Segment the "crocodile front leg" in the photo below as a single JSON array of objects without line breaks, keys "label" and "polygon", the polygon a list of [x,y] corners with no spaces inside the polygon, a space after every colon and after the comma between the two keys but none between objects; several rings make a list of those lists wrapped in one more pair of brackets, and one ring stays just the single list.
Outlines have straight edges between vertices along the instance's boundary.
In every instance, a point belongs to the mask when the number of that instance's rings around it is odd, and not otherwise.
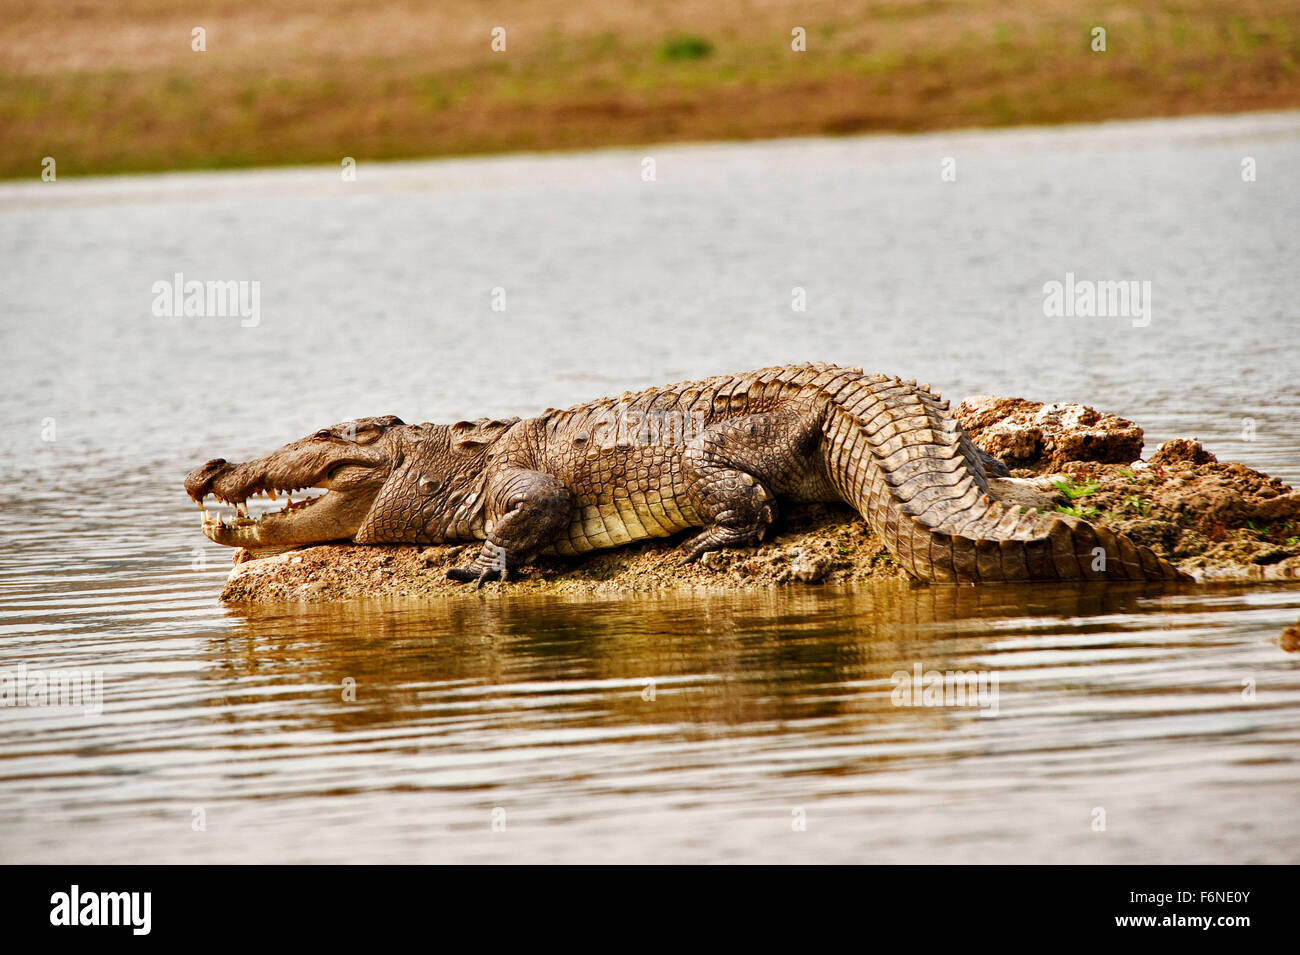
[{"label": "crocodile front leg", "polygon": [[503,472],[487,484],[485,512],[488,534],[479,553],[469,565],[448,569],[447,578],[460,582],[475,581],[480,587],[485,581],[495,579],[507,580],[510,567],[519,566],[552,541],[570,522],[574,507],[574,497],[565,485],[552,475],[532,470],[516,469]]}]

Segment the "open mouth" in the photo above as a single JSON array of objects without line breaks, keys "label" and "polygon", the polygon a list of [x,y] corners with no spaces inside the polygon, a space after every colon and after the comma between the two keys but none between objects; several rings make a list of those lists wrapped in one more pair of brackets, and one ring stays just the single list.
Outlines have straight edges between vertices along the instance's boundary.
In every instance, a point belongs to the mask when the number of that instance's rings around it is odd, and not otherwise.
[{"label": "open mouth", "polygon": [[[185,491],[200,509],[202,534],[217,544],[248,549],[284,548],[352,539],[360,528],[387,471],[377,469],[382,460],[369,461],[364,454],[311,453],[308,460],[286,460],[284,450],[275,456],[235,465],[221,458],[213,459],[188,473],[184,481]],[[218,508],[209,498],[227,507]]]},{"label": "open mouth", "polygon": [[[312,486],[288,488],[264,488],[254,491],[247,497],[240,500],[229,500],[214,492],[210,495],[218,501],[235,508],[228,524],[223,514],[209,512],[206,504],[208,495],[204,495],[197,501],[201,514],[201,526],[205,529],[227,529],[239,527],[255,526],[267,518],[297,513],[311,506],[329,494],[327,489]],[[249,514],[248,502],[265,499],[269,502],[277,502],[282,493],[287,502],[279,508],[266,510],[258,515]],[[319,492],[313,495],[302,493],[311,491]],[[293,495],[299,495],[299,499],[295,501]]]}]

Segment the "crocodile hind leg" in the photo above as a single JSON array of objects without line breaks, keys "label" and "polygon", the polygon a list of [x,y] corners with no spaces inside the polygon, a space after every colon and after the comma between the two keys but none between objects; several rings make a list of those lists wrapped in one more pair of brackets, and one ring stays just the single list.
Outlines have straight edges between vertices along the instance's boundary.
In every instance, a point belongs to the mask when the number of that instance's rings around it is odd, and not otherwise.
[{"label": "crocodile hind leg", "polygon": [[722,465],[710,465],[697,470],[697,481],[689,493],[696,511],[710,521],[704,530],[685,544],[687,555],[681,563],[690,564],[707,552],[728,547],[755,545],[762,539],[768,527],[777,518],[776,499],[768,489],[752,475],[744,471]]},{"label": "crocodile hind leg", "polygon": [[688,443],[684,459],[688,495],[695,510],[709,522],[703,531],[684,545],[688,555],[681,563],[692,563],[704,553],[726,547],[758,544],[777,517],[777,494],[804,500],[834,499],[814,464],[813,450],[821,437],[820,419],[806,409],[788,408],[738,417],[713,424]]},{"label": "crocodile hind leg", "polygon": [[507,580],[511,567],[519,566],[552,541],[570,522],[574,506],[574,496],[556,476],[537,471],[518,469],[504,472],[488,483],[486,500],[487,536],[478,554],[469,565],[448,569],[447,578],[460,582],[475,581],[479,587],[487,580],[498,579]]}]

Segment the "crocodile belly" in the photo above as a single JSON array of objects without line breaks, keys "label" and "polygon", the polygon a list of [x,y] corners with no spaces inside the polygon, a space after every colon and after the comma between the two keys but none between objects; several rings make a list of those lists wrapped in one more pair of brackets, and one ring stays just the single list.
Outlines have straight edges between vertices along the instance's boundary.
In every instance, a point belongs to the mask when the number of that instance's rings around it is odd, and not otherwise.
[{"label": "crocodile belly", "polygon": [[561,555],[574,555],[598,549],[615,547],[640,540],[668,536],[699,524],[700,520],[690,505],[651,492],[645,493],[620,494],[600,503],[581,502],[574,519],[567,529],[552,545],[553,551]]}]

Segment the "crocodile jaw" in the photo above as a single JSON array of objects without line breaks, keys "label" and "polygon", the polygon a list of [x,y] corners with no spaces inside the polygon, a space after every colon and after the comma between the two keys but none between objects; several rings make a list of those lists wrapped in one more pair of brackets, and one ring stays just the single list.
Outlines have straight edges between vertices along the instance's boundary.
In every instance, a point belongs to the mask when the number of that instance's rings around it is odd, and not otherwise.
[{"label": "crocodile jaw", "polygon": [[254,518],[237,514],[229,524],[208,512],[200,501],[202,513],[202,533],[215,543],[254,550],[269,547],[301,546],[338,540],[351,540],[360,528],[372,501],[372,496],[327,490],[323,495],[298,501],[279,510]]},{"label": "crocodile jaw", "polygon": [[[202,531],[210,540],[228,546],[253,549],[282,548],[354,539],[400,456],[402,421],[392,415],[344,422],[321,430],[258,459],[239,464],[216,458],[190,472],[184,480],[185,492],[197,503],[202,515]],[[253,519],[246,509],[247,500],[265,495],[273,500],[296,493],[308,487],[325,491],[321,496],[287,503],[282,509]],[[235,506],[236,512],[229,523],[208,513],[205,504],[208,495]]]}]

